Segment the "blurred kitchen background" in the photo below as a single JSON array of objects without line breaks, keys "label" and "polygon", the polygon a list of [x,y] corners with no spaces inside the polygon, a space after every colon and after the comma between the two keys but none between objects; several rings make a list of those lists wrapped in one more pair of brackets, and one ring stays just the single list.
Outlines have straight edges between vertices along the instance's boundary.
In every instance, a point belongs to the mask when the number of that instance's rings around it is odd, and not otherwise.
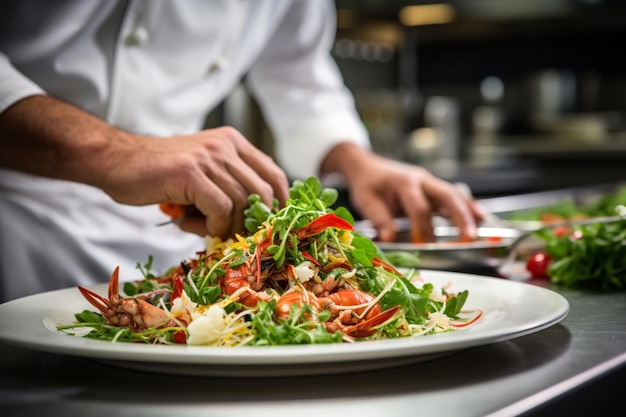
[{"label": "blurred kitchen background", "polygon": [[[581,186],[626,180],[626,0],[449,0],[440,2],[393,0],[337,0],[338,30],[333,52],[348,86],[355,95],[362,120],[368,129],[376,152],[394,158],[423,165],[446,180],[466,182],[478,198]],[[242,88],[222,105],[216,116],[237,127],[268,152],[272,153],[272,139],[255,106]]]}]

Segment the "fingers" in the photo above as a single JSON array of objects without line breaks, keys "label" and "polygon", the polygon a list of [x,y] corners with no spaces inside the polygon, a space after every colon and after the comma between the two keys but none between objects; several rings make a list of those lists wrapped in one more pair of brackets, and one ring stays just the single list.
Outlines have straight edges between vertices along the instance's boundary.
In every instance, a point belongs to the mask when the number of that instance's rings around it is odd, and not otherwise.
[{"label": "fingers", "polygon": [[402,208],[409,220],[411,227],[411,241],[415,243],[434,242],[435,237],[432,226],[432,221],[433,211],[429,196],[425,195],[425,190],[417,183],[411,183],[406,189],[399,194]]},{"label": "fingers", "polygon": [[196,161],[197,169],[188,185],[186,194],[192,202],[205,216],[204,223],[199,219],[192,218],[180,223],[181,229],[199,234],[208,234],[212,236],[229,237],[244,230],[244,211],[248,204],[248,195],[257,193],[267,205],[271,207],[274,197],[283,205],[288,197],[288,185],[286,175],[270,158],[252,145],[235,129],[225,127],[200,133],[197,139],[206,150]]},{"label": "fingers", "polygon": [[[449,218],[460,230],[460,239],[464,241],[471,241],[476,239],[476,219],[480,217],[481,210],[474,200],[463,195],[453,186],[445,181],[430,176],[424,178],[420,181],[408,181],[406,186],[393,188],[399,200],[400,209],[398,213],[407,217],[411,228],[411,242],[416,243],[434,242],[436,238],[434,234],[432,223],[433,215],[437,212]],[[386,215],[382,224],[386,225],[388,221]],[[381,238],[389,236],[380,232]]]},{"label": "fingers", "polygon": [[446,181],[430,176],[423,184],[423,188],[425,193],[433,204],[441,214],[450,219],[452,223],[459,228],[461,241],[474,241],[477,237],[477,233],[476,228],[477,220],[481,219],[484,214],[471,194],[461,189]]},{"label": "fingers", "polygon": [[206,234],[225,238],[232,236],[236,233],[241,233],[244,229],[244,211],[247,205],[247,199],[248,193],[242,186],[231,178],[217,178],[209,185],[215,190],[210,193],[200,193],[196,199],[196,205],[206,216],[205,220]]},{"label": "fingers", "polygon": [[218,184],[226,194],[231,195],[230,186],[236,186],[235,192],[242,188],[246,196],[257,193],[266,204],[271,205],[273,199],[277,198],[282,205],[288,197],[288,181],[285,173],[270,157],[255,147],[238,131],[229,127],[222,127],[211,131],[211,135],[218,135],[219,141],[210,136],[210,142],[206,145],[211,153],[208,163],[204,170],[207,176]]},{"label": "fingers", "polygon": [[283,170],[267,155],[257,149],[246,139],[242,135],[237,135],[234,139],[242,163],[238,164],[234,164],[229,167],[231,173],[244,187],[250,194],[253,193],[259,194],[264,203],[270,207],[274,198],[278,199],[279,205],[283,205],[289,197],[289,186],[287,177]]},{"label": "fingers", "polygon": [[467,183],[461,182],[457,182],[453,185],[458,191],[460,195],[464,198],[467,205],[472,213],[472,215],[476,221],[481,221],[485,219],[488,215],[487,211],[474,197],[471,189]]},{"label": "fingers", "polygon": [[394,214],[390,203],[386,202],[375,192],[369,188],[363,187],[354,191],[353,203],[359,210],[360,214],[365,218],[369,219],[373,227],[378,231],[378,235],[377,239],[386,242],[392,241],[396,238],[397,230],[394,220]]},{"label": "fingers", "polygon": [[369,219],[378,231],[378,239],[391,242],[396,236],[394,217],[407,217],[410,223],[412,241],[416,243],[431,242],[436,241],[432,225],[432,217],[436,212],[450,218],[451,222],[459,228],[462,240],[476,240],[476,223],[484,214],[480,207],[470,194],[464,194],[452,184],[436,177],[422,168],[408,165],[386,162],[375,159],[367,163],[369,175],[367,180],[363,180],[361,175],[355,175],[350,178],[351,198],[355,207],[365,218]]}]

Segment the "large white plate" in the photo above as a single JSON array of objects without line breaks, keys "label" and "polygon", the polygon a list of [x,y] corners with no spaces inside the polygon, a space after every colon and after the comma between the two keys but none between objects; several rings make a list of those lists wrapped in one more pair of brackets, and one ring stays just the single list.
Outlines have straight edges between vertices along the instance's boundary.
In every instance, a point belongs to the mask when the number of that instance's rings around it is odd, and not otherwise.
[{"label": "large white plate", "polygon": [[[542,330],[561,321],[570,310],[566,298],[551,290],[519,282],[467,274],[424,270],[420,272],[425,280],[438,284],[451,282],[453,290],[470,290],[466,308],[481,308],[484,312],[483,317],[470,328],[449,333],[379,341],[325,345],[221,348],[173,345],[153,345],[103,342],[57,333],[49,323],[72,323],[75,313],[94,308],[85,301],[77,289],[73,288],[34,295],[5,303],[0,306],[0,341],[37,350],[87,357],[118,366],[157,372],[194,375],[233,376],[262,376],[303,375],[337,373],[380,368],[427,360],[468,348],[510,339]],[[106,294],[106,284],[91,287],[99,293]]]}]

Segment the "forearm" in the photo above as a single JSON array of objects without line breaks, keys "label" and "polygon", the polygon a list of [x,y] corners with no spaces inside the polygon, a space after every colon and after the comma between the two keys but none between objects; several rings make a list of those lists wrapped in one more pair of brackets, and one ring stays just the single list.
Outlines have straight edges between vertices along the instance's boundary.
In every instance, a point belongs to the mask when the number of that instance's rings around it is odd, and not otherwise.
[{"label": "forearm", "polygon": [[130,135],[118,130],[94,116],[75,107],[50,97],[41,95],[28,97],[16,103],[0,115],[0,142],[2,149],[0,156],[0,166],[35,175],[79,182],[97,187],[101,187],[120,149],[131,144]]}]

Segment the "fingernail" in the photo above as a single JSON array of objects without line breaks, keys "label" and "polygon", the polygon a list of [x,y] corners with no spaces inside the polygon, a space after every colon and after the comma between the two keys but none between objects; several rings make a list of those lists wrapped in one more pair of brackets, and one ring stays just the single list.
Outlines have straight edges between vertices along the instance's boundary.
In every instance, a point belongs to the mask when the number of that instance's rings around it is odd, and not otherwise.
[{"label": "fingernail", "polygon": [[472,226],[469,226],[465,228],[465,233],[466,237],[472,240],[476,240],[477,236],[477,231],[476,227]]}]

